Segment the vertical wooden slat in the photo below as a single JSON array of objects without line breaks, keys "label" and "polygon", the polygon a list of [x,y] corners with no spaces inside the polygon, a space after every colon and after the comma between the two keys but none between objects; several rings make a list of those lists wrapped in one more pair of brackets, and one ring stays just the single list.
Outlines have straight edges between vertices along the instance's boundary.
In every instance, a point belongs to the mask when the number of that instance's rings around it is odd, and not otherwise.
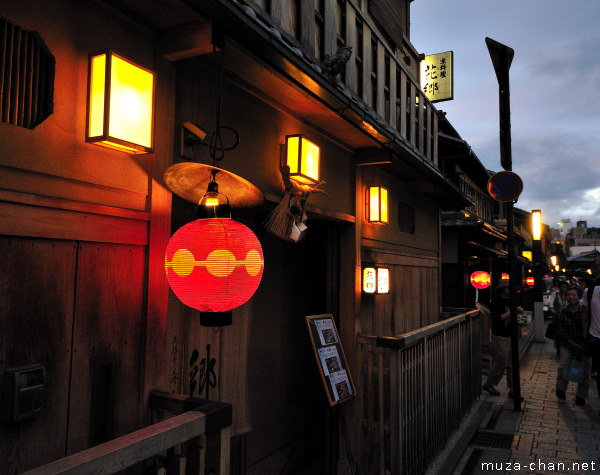
[{"label": "vertical wooden slat", "polygon": [[383,351],[380,351],[378,355],[378,414],[379,422],[378,427],[379,431],[379,471],[381,475],[385,475],[386,470],[385,463],[385,428],[384,405],[384,356]]},{"label": "vertical wooden slat", "polygon": [[26,71],[26,85],[24,94],[23,111],[24,109],[23,125],[28,128],[31,128],[32,120],[31,121],[32,113],[33,81],[35,71],[33,66],[34,60],[35,41],[30,41],[27,48]]},{"label": "vertical wooden slat", "polygon": [[406,73],[401,69],[400,76],[400,108],[401,110],[400,115],[401,119],[400,132],[402,137],[408,140],[407,133],[407,118],[406,114],[407,108],[407,84]]},{"label": "vertical wooden slat", "polygon": [[355,91],[357,86],[356,81],[356,57],[357,53],[355,45],[356,45],[357,34],[356,27],[356,16],[354,8],[350,2],[346,2],[346,27],[346,46],[352,46],[352,55],[350,59],[346,64],[346,68],[345,83],[348,89]]},{"label": "vertical wooden slat", "polygon": [[336,19],[337,11],[337,0],[324,0],[325,3],[324,8],[324,24],[325,28],[324,37],[324,54],[334,54],[337,50],[337,23]]},{"label": "vertical wooden slat", "polygon": [[[367,469],[370,474],[371,456],[370,457],[373,447],[373,416],[374,418],[373,398],[372,389],[365,396],[366,400],[367,422],[367,438],[366,445],[367,447],[368,461]],[[367,353],[367,384],[369,388],[373,388],[373,353],[370,348]]]},{"label": "vertical wooden slat", "polygon": [[418,98],[418,124],[416,127],[418,135],[418,148],[423,154],[425,150],[424,143],[425,138],[424,133],[424,113],[425,95],[421,94],[419,89],[416,89],[416,93]]},{"label": "vertical wooden slat", "polygon": [[19,78],[20,70],[21,42],[21,28],[16,26],[15,25],[13,32],[13,56],[10,92],[10,108],[8,122],[14,125],[17,125],[18,105],[18,96],[20,76]]},{"label": "vertical wooden slat", "polygon": [[363,21],[362,49],[363,53],[362,58],[362,100],[368,104],[373,104],[371,81],[372,63],[371,31]]},{"label": "vertical wooden slat", "polygon": [[283,1],[269,1],[270,7],[270,14],[271,18],[275,24],[281,27],[285,30],[283,27],[283,23],[284,13],[283,8],[287,13],[287,0]]},{"label": "vertical wooden slat", "polygon": [[300,16],[299,20],[300,28],[300,41],[304,46],[304,50],[312,54],[315,50],[315,30],[316,26],[315,21],[315,4],[314,0],[300,0]]},{"label": "vertical wooden slat", "polygon": [[18,91],[17,114],[17,126],[23,126],[24,116],[24,111],[25,93],[27,85],[27,58],[29,49],[28,42],[29,34],[25,31],[21,34],[19,68],[19,78],[20,78]]},{"label": "vertical wooden slat", "polygon": [[399,366],[400,351],[390,351],[390,386],[389,390],[390,398],[390,471],[394,474],[400,473],[402,456],[402,440],[401,433],[402,421],[400,408],[401,400],[400,373],[400,364]]},{"label": "vertical wooden slat", "polygon": [[416,88],[414,83],[410,82],[409,87],[407,86],[409,90],[408,104],[407,104],[409,112],[410,120],[410,136],[409,140],[412,145],[416,147],[416,121],[417,119],[415,107],[416,95]]},{"label": "vertical wooden slat", "polygon": [[433,120],[433,160],[435,164],[435,165],[439,167],[438,148],[438,117],[437,113],[434,113]]},{"label": "vertical wooden slat", "polygon": [[427,105],[427,113],[425,118],[427,127],[425,135],[426,137],[426,146],[425,151],[426,157],[430,160],[432,160],[432,119],[432,107],[430,103],[426,103]]},{"label": "vertical wooden slat", "polygon": [[8,31],[8,23],[6,20],[0,19],[0,89],[0,121],[4,121],[3,107],[5,90],[4,86],[5,78],[7,67],[6,61],[9,56],[7,51],[8,43],[7,39]]},{"label": "vertical wooden slat", "polygon": [[14,33],[15,27],[11,24],[7,24],[6,41],[6,49],[4,81],[3,107],[2,112],[2,121],[9,123],[10,121],[11,88],[13,72],[12,73],[13,63],[13,51]]},{"label": "vertical wooden slat", "polygon": [[389,113],[390,121],[390,125],[393,129],[397,129],[397,90],[396,73],[397,69],[394,57],[392,55],[389,67],[390,81],[389,89],[390,101],[389,106],[390,108]]},{"label": "vertical wooden slat", "polygon": [[39,112],[38,104],[40,73],[39,63],[40,65],[40,47],[37,41],[34,47],[32,66],[33,70],[32,78],[31,119],[31,127],[37,125],[38,121],[38,110]]},{"label": "vertical wooden slat", "polygon": [[377,41],[377,72],[376,70],[377,78],[377,97],[374,99],[375,109],[380,117],[384,118],[386,117],[385,106],[385,79],[386,75],[385,66],[385,48],[381,42]]}]

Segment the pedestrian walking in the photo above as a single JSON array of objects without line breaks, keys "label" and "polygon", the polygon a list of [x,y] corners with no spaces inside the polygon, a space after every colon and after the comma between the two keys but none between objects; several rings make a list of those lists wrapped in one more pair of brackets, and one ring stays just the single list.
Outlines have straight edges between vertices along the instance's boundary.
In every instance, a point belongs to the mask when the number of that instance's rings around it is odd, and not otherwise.
[{"label": "pedestrian walking", "polygon": [[568,304],[566,298],[566,294],[567,290],[570,286],[569,282],[565,280],[559,282],[558,290],[551,298],[550,305],[550,309],[551,313],[555,316],[563,309],[567,307]]},{"label": "pedestrian walking", "polygon": [[563,371],[569,359],[583,362],[584,366],[582,379],[577,386],[575,404],[585,406],[590,384],[591,358],[585,356],[586,336],[585,310],[581,304],[577,287],[569,287],[566,293],[566,299],[568,304],[565,309],[560,310],[556,318],[556,341],[565,351],[561,351],[557,376],[556,393],[557,397],[562,400],[566,400],[566,391],[569,381],[564,376]]},{"label": "pedestrian walking", "polygon": [[[492,359],[490,371],[482,389],[495,396],[500,395],[500,392],[495,388],[506,370],[507,386],[509,391],[508,396],[513,398],[513,383],[511,359],[511,336],[510,317],[510,301],[509,280],[500,280],[495,288],[495,294],[490,305],[490,313],[492,321],[492,333],[490,350]],[[517,310],[522,312],[522,308],[518,307]]]},{"label": "pedestrian walking", "polygon": [[[582,299],[582,304],[586,311],[586,320],[588,328],[587,335],[587,342],[586,355],[592,358],[592,365],[597,371],[600,367],[600,285],[599,287],[600,278],[594,283],[596,284],[587,288],[584,292]],[[598,394],[600,397],[600,376],[597,374],[596,379]]]}]

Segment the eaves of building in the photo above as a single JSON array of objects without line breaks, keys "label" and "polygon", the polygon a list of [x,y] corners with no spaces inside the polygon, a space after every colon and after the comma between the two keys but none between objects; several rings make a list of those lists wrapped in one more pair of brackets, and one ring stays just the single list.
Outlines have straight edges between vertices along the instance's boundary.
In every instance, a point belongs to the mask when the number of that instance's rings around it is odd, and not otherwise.
[{"label": "eaves of building", "polygon": [[210,22],[213,34],[223,34],[225,41],[226,69],[237,85],[264,101],[306,123],[350,151],[375,155],[375,162],[393,174],[399,176],[417,191],[435,196],[443,209],[458,209],[468,204],[468,200],[455,183],[443,174],[434,162],[427,158],[362,100],[354,94],[340,81],[327,78],[317,64],[275,27],[257,16],[253,9],[235,0],[172,0],[173,7],[163,19],[151,0],[123,0],[119,3],[126,12],[133,12],[158,32],[158,42],[162,41],[165,31],[170,34],[193,20],[202,18]]}]

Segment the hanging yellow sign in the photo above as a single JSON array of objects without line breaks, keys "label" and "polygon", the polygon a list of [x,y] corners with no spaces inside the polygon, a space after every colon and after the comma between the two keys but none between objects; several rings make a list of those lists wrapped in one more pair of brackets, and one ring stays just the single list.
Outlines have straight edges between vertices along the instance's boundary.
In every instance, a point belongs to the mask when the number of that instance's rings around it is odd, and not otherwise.
[{"label": "hanging yellow sign", "polygon": [[425,59],[420,62],[420,82],[421,90],[431,102],[439,102],[453,99],[453,51],[446,52],[425,56]]}]

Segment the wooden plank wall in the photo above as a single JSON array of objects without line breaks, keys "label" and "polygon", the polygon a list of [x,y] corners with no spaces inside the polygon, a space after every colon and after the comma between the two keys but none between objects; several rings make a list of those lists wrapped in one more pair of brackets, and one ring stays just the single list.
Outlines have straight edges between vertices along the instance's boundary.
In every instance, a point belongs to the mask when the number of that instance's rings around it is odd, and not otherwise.
[{"label": "wooden plank wall", "polygon": [[[386,120],[419,154],[438,165],[438,150],[437,139],[438,121],[437,110],[422,92],[417,81],[419,60],[411,49],[402,44],[392,45],[386,40],[371,17],[356,6],[355,2],[347,1],[338,5],[336,0],[324,0],[322,12],[324,32],[321,37],[324,47],[324,54],[334,54],[339,46],[352,46],[352,57],[346,64],[346,71],[341,77],[347,88],[373,109],[379,116]],[[299,44],[305,55],[319,61],[315,54],[316,37],[315,2],[311,0],[289,0],[281,2],[268,2],[252,0],[248,2],[263,14],[270,15],[272,20],[281,30],[291,44]],[[344,22],[344,31],[337,32],[338,22]],[[404,60],[404,56],[411,57],[408,62]],[[399,2],[406,8],[406,1]],[[337,19],[342,14],[345,18]]]},{"label": "wooden plank wall", "polygon": [[144,275],[146,251],[144,246],[100,243],[79,243],[75,241],[11,236],[0,236],[0,280],[2,291],[0,302],[0,371],[33,363],[42,364],[46,369],[46,398],[41,415],[32,420],[14,424],[0,424],[0,457],[10,468],[6,473],[15,473],[43,464],[110,438],[135,430],[139,427],[139,396],[140,384],[145,287]]},{"label": "wooden plank wall", "polygon": [[37,418],[20,424],[0,424],[0,457],[3,473],[15,473],[52,460],[65,454],[69,379],[76,257],[76,243],[72,241],[56,241],[0,236],[0,373],[6,369],[37,363],[45,365],[47,381],[44,413]]},{"label": "wooden plank wall", "polygon": [[414,330],[439,321],[439,303],[438,258],[401,254],[392,254],[388,251],[384,252],[369,249],[363,251],[362,261],[372,263],[376,266],[385,266],[390,268],[390,293],[383,295],[369,295],[363,294],[361,302],[361,334],[383,336],[391,336]]}]

